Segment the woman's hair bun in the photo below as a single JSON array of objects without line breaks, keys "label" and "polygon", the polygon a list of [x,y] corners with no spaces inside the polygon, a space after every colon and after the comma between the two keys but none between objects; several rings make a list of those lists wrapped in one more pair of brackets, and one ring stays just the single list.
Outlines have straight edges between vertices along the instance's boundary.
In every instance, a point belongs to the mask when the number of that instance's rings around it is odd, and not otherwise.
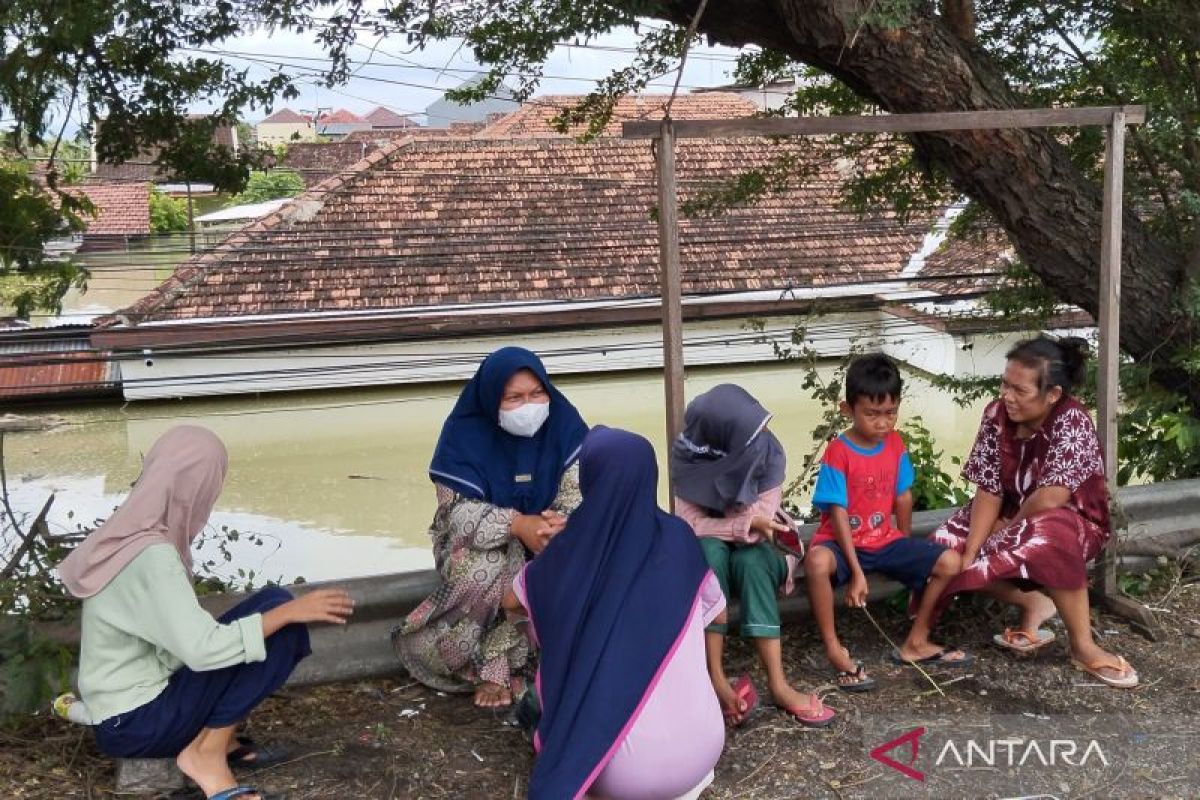
[{"label": "woman's hair bun", "polygon": [[1084,338],[1073,336],[1059,338],[1057,342],[1062,352],[1062,360],[1066,374],[1072,385],[1077,386],[1083,383],[1086,377],[1086,366],[1091,354],[1091,347],[1089,342]]}]

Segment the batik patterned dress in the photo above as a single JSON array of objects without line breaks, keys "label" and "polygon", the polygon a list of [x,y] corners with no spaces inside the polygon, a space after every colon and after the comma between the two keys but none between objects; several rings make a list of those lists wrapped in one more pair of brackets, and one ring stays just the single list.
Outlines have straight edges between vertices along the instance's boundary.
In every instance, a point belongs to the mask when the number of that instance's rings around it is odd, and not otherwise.
[{"label": "batik patterned dress", "polygon": [[[511,521],[518,512],[459,494],[437,482],[438,507],[430,530],[436,567],[443,584],[392,630],[392,644],[401,663],[413,678],[430,687],[449,692],[468,692],[484,681],[507,686],[511,677],[525,677],[531,659],[527,639],[499,610],[505,592],[528,559],[528,551],[510,532]],[[577,462],[564,473],[551,509],[567,516],[581,502]]]},{"label": "batik patterned dress", "polygon": [[[984,412],[974,447],[964,468],[964,476],[981,489],[1002,498],[1001,519],[1011,519],[1026,500],[1041,487],[1060,486],[1072,492],[1066,505],[1034,515],[993,532],[982,545],[976,559],[946,587],[938,606],[942,609],[956,592],[976,590],[997,580],[1010,580],[1025,589],[1040,587],[1076,590],[1087,585],[1086,565],[1100,554],[1111,536],[1108,498],[1103,457],[1094,424],[1086,409],[1073,397],[1066,397],[1057,404],[1038,431],[1026,439],[1017,437],[1017,424],[1009,419],[1003,403],[995,400]],[[933,534],[935,541],[963,553],[970,528],[971,504],[967,504]]]}]

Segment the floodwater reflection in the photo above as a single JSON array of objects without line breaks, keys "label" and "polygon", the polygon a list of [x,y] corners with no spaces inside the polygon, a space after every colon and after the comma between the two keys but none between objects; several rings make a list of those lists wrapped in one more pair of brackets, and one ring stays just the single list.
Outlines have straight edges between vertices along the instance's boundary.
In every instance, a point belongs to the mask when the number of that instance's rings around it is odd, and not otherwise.
[{"label": "floodwater reflection", "polygon": [[[442,423],[460,390],[458,384],[303,394],[283,394],[55,409],[69,424],[48,432],[9,435],[5,444],[10,487],[17,509],[28,514],[40,507],[49,492],[58,493],[50,520],[54,531],[71,530],[107,515],[124,497],[139,470],[141,455],[170,426],[183,422],[207,426],[224,439],[230,454],[230,474],[212,521],[214,533],[223,526],[264,536],[262,547],[247,542],[244,535],[231,545],[232,561],[226,563],[210,539],[200,555],[220,561],[220,574],[252,569],[269,579],[332,579],[432,567],[426,530],[434,509],[434,493],[425,471]],[[823,413],[801,390],[799,369],[784,364],[689,370],[688,398],[723,382],[739,382],[775,414],[771,426],[796,466],[813,445],[811,433]],[[661,375],[655,371],[626,374],[564,378],[557,383],[591,424],[601,423],[638,432],[653,441],[661,460],[665,452]],[[910,374],[901,420],[921,414],[946,457],[965,454],[973,438],[981,406],[963,410],[922,379]],[[660,479],[660,494],[665,502],[665,481]]]}]

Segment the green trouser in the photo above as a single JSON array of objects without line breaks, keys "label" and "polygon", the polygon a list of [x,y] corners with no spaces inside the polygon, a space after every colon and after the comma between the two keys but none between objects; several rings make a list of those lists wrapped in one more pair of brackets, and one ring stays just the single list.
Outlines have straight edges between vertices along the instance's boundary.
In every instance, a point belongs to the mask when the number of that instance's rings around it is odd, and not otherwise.
[{"label": "green trouser", "polygon": [[[767,542],[751,545],[739,545],[712,537],[701,537],[700,542],[707,561],[717,578],[728,603],[736,596],[740,604],[741,636],[752,638],[780,638],[780,619],[777,601],[778,588],[784,584],[787,573],[786,560]],[[706,627],[707,632],[727,634],[727,624],[713,623]]]}]

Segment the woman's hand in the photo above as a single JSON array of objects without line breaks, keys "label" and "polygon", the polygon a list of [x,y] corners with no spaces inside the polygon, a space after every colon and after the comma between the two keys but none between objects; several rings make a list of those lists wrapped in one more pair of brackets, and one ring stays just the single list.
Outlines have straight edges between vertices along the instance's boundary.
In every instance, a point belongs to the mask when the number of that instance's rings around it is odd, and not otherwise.
[{"label": "woman's hand", "polygon": [[516,538],[529,550],[535,554],[540,553],[554,536],[561,532],[566,523],[566,517],[553,511],[548,510],[536,515],[519,514],[513,517],[510,527],[511,533]]},{"label": "woman's hand", "polygon": [[262,616],[263,637],[269,636],[289,624],[305,624],[319,622],[334,624],[345,624],[348,618],[353,612],[354,604],[348,593],[340,589],[316,589],[265,612]]},{"label": "woman's hand", "polygon": [[353,612],[354,603],[349,594],[341,589],[316,589],[286,603],[281,608],[287,609],[290,623],[308,623],[321,622],[335,624],[345,624]]},{"label": "woman's hand", "polygon": [[750,530],[758,533],[768,541],[774,541],[776,533],[788,530],[788,526],[784,523],[761,516],[754,516],[750,523]]}]

